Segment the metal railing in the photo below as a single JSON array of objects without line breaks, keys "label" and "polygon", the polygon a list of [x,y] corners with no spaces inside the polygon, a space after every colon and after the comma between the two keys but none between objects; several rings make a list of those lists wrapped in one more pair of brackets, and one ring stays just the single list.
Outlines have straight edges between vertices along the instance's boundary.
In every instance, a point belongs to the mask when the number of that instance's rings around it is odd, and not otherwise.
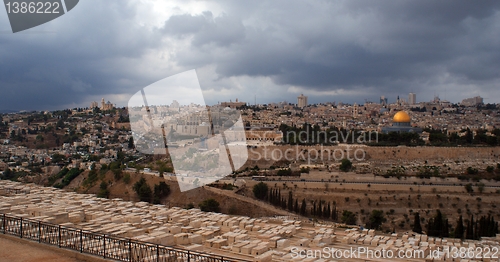
[{"label": "metal railing", "polygon": [[19,217],[4,214],[0,214],[0,233],[11,235],[30,240],[80,252],[118,261],[131,262],[172,262],[176,261],[197,262],[225,262],[248,261],[247,260],[231,258],[166,246],[145,242],[73,228],[66,227],[45,222]]}]

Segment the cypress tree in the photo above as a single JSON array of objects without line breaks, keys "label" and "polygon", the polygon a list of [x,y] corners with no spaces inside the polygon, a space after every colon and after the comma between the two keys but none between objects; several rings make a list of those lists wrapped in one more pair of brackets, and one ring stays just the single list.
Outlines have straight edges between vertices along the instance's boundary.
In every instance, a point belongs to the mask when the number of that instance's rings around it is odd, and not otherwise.
[{"label": "cypress tree", "polygon": [[298,199],[295,199],[294,212],[298,214],[299,214],[299,208]]},{"label": "cypress tree", "polygon": [[448,229],[447,228],[445,229],[444,227],[443,218],[442,214],[440,210],[437,210],[437,212],[436,216],[434,220],[434,224],[433,228],[435,232],[435,236],[443,237],[444,231]]},{"label": "cypress tree", "polygon": [[494,220],[493,216],[490,216],[489,214],[489,219],[488,230],[487,230],[489,233],[491,237],[496,236],[496,232],[495,227],[496,224]]},{"label": "cypress tree", "polygon": [[276,198],[277,204],[276,204],[277,206],[281,206],[282,202],[281,194],[280,189],[278,189]]},{"label": "cypress tree", "polygon": [[487,230],[486,219],[483,215],[479,220],[479,226],[478,235],[479,237],[484,236],[488,235],[487,234]]},{"label": "cypress tree", "polygon": [[414,225],[412,231],[413,229],[413,232],[417,233],[422,234],[422,229],[420,221],[420,217],[418,212],[417,211],[414,215]]},{"label": "cypress tree", "polygon": [[269,191],[269,193],[268,200],[270,204],[274,205],[274,194],[273,196],[274,189],[271,188]]},{"label": "cypress tree", "polygon": [[440,237],[449,237],[449,230],[448,232],[449,226],[448,219],[445,219],[443,225],[443,227],[441,233],[442,236]]},{"label": "cypress tree", "polygon": [[478,229],[478,224],[479,224],[477,220],[474,224],[474,228],[473,237],[474,240],[479,240],[479,233],[480,233]]},{"label": "cypress tree", "polygon": [[433,229],[434,219],[432,218],[430,218],[427,224],[426,229],[426,234],[429,236],[433,236],[435,235]]},{"label": "cypress tree", "polygon": [[466,230],[466,239],[472,239],[474,238],[473,229],[473,215],[470,220],[468,222]]},{"label": "cypress tree", "polygon": [[456,229],[455,227],[455,231],[454,235],[456,239],[457,238],[463,239],[464,237],[464,230],[463,219],[461,215],[460,214],[459,220],[458,218]]},{"label": "cypress tree", "polygon": [[305,199],[303,199],[300,211],[301,215],[305,216],[306,214],[306,203]]},{"label": "cypress tree", "polygon": [[288,202],[288,209],[291,213],[293,210],[293,196],[291,191],[289,191]]}]

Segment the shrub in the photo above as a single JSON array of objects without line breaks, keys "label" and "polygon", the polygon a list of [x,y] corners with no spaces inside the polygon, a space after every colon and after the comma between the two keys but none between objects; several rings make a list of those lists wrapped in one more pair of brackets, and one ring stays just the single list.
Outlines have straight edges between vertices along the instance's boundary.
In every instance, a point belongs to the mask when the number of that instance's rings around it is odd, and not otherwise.
[{"label": "shrub", "polygon": [[202,211],[209,212],[220,212],[220,206],[219,202],[212,198],[208,199],[207,199],[200,203],[199,206]]},{"label": "shrub", "polygon": [[161,199],[166,197],[170,194],[171,190],[170,191],[170,186],[165,183],[163,181],[158,184],[154,186],[153,201],[154,204],[159,204],[161,201]]},{"label": "shrub", "polygon": [[69,171],[69,169],[67,168],[63,168],[61,171],[54,175],[50,177],[49,176],[48,186],[53,185],[56,180],[61,178],[65,176]]},{"label": "shrub", "polygon": [[481,193],[483,193],[485,188],[485,184],[484,183],[480,183],[476,186],[478,187],[478,191]]},{"label": "shrub", "polygon": [[262,182],[261,182],[257,184],[253,187],[253,192],[255,197],[259,199],[264,200],[266,197],[268,193],[268,187],[266,183]]},{"label": "shrub", "polygon": [[472,193],[473,191],[473,189],[472,184],[469,183],[465,185],[465,188],[468,193]]},{"label": "shrub", "polygon": [[144,177],[140,177],[142,178],[137,182],[134,184],[133,188],[139,197],[140,201],[150,202],[152,197],[152,191],[148,184],[147,183]]},{"label": "shrub", "polygon": [[113,169],[112,171],[114,175],[115,181],[119,181],[122,177],[122,170],[120,169]]},{"label": "shrub", "polygon": [[129,173],[125,173],[125,175],[123,177],[123,181],[125,184],[129,184],[130,182],[130,180],[131,178]]},{"label": "shrub", "polygon": [[470,167],[468,167],[467,170],[467,174],[472,175],[477,174],[478,172],[478,170],[474,168]]},{"label": "shrub", "polygon": [[369,221],[366,226],[367,228],[376,229],[380,229],[380,227],[386,220],[386,219],[382,210],[373,210],[371,214],[370,213]]},{"label": "shrub", "polygon": [[97,193],[97,197],[102,198],[109,198],[109,195],[110,193],[108,189],[108,184],[104,181],[102,181],[100,185],[100,190],[98,194]]},{"label": "shrub", "polygon": [[68,171],[62,180],[60,184],[61,187],[59,188],[62,188],[66,186],[75,178],[83,172],[84,171],[76,168],[72,168],[72,169]]},{"label": "shrub", "polygon": [[344,223],[348,225],[355,225],[356,223],[356,216],[353,212],[346,210],[344,210],[342,214],[341,220],[343,224]]},{"label": "shrub", "polygon": [[277,175],[280,176],[291,176],[292,174],[292,173],[291,169],[287,168],[288,169],[282,169],[278,170]]},{"label": "shrub", "polygon": [[346,172],[350,171],[352,167],[352,162],[348,159],[343,159],[339,168],[341,171]]}]

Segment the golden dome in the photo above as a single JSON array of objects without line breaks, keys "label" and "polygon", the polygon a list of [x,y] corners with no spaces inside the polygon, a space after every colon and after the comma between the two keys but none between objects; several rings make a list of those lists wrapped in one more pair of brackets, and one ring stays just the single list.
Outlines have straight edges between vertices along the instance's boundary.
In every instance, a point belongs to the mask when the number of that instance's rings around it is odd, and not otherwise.
[{"label": "golden dome", "polygon": [[407,113],[403,111],[398,111],[400,112],[396,113],[393,119],[393,122],[398,123],[407,123],[411,122],[411,118],[410,117]]}]

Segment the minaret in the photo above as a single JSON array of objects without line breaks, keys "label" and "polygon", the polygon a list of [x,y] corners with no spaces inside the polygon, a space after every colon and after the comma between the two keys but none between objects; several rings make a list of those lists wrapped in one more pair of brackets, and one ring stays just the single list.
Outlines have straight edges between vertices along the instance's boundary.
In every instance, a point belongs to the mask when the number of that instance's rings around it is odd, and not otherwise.
[{"label": "minaret", "polygon": [[102,98],[101,103],[101,109],[104,110],[105,106],[105,100],[106,99]]}]

